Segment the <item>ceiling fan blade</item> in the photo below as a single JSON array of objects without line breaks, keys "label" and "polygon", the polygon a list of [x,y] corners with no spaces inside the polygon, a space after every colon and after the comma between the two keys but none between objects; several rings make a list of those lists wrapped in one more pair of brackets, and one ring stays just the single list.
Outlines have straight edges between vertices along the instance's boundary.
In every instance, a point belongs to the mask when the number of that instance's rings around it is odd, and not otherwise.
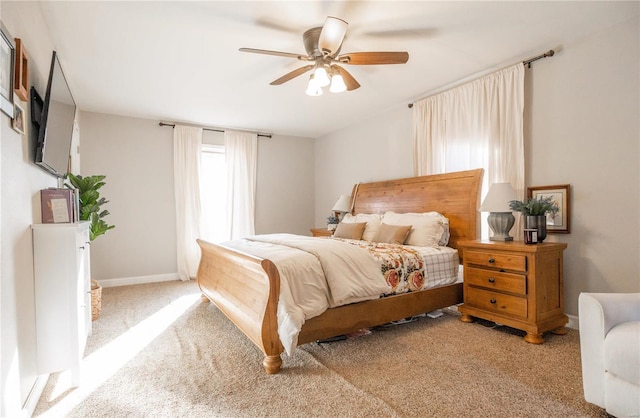
[{"label": "ceiling fan blade", "polygon": [[346,86],[347,86],[347,91],[351,91],[356,89],[360,87],[360,85],[352,75],[346,70],[342,67],[337,65],[332,65],[331,67],[338,70],[338,71],[342,77]]},{"label": "ceiling fan blade", "polygon": [[307,60],[308,58],[306,55],[291,53],[276,51],[267,50],[250,48],[240,48],[239,51],[243,52],[247,52],[261,54],[279,56],[299,59],[302,60]]},{"label": "ceiling fan blade", "polygon": [[345,21],[336,17],[328,16],[322,28],[318,41],[318,50],[325,56],[334,56],[339,51],[347,31],[348,23]]},{"label": "ceiling fan blade", "polygon": [[409,58],[409,54],[406,52],[356,52],[350,53],[343,54],[337,57],[336,60],[346,64],[357,65],[368,65],[391,64],[403,64],[407,62]]},{"label": "ceiling fan blade", "polygon": [[290,72],[279,78],[270,83],[272,85],[279,85],[284,83],[290,80],[311,70],[314,66],[315,65],[306,65]]}]

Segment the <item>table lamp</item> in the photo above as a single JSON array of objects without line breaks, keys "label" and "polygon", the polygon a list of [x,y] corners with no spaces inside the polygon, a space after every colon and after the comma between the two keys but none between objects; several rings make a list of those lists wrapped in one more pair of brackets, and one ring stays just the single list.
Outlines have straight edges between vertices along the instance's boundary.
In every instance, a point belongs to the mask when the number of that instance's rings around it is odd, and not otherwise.
[{"label": "table lamp", "polygon": [[350,196],[345,195],[341,195],[333,206],[332,210],[337,218],[341,220],[343,214],[351,211]]}]

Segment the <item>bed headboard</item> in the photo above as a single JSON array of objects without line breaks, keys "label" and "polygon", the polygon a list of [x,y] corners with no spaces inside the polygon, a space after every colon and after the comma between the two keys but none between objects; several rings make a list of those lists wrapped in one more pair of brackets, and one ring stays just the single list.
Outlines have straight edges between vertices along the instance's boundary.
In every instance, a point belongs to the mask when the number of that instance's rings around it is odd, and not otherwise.
[{"label": "bed headboard", "polygon": [[459,240],[477,239],[480,235],[480,220],[479,207],[480,203],[483,169],[472,170],[408,178],[402,179],[356,184],[352,190],[353,213],[377,213],[382,214],[389,210],[400,213],[437,211],[447,217],[450,223],[450,238],[448,246],[456,248]]}]

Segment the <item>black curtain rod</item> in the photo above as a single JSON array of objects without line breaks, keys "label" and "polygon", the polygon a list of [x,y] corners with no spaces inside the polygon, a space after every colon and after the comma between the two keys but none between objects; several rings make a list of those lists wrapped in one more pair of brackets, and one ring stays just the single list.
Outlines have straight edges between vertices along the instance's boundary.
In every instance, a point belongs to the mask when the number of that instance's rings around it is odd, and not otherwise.
[{"label": "black curtain rod", "polygon": [[[223,133],[226,131],[222,129],[210,128],[203,127],[202,129],[208,131],[219,132]],[[169,123],[159,122],[159,126],[166,126],[175,127],[175,124]],[[262,134],[258,133],[257,136],[260,137],[272,138],[272,134]]]},{"label": "black curtain rod", "polygon": [[[523,66],[524,65],[528,67],[526,68],[531,68],[531,63],[537,60],[545,58],[554,56],[555,52],[554,50],[550,50],[542,54],[524,61],[522,61]],[[409,103],[407,108],[411,108],[413,107],[413,103]]]},{"label": "black curtain rod", "polygon": [[523,60],[525,61],[521,62],[529,68],[531,68],[531,63],[537,60],[545,58],[554,56],[555,52],[553,49],[545,53],[527,60]]}]

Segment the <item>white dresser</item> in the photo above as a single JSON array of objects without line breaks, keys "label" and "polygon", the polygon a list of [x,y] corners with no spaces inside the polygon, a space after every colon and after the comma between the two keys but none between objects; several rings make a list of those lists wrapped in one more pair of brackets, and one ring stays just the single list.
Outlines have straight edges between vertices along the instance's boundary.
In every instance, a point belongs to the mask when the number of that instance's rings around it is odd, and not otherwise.
[{"label": "white dresser", "polygon": [[80,377],[80,365],[84,352],[87,336],[91,334],[90,253],[89,222],[68,224],[32,224],[34,254],[35,302],[37,346],[37,366],[39,375],[66,370],[71,371],[72,383],[78,386]]}]

